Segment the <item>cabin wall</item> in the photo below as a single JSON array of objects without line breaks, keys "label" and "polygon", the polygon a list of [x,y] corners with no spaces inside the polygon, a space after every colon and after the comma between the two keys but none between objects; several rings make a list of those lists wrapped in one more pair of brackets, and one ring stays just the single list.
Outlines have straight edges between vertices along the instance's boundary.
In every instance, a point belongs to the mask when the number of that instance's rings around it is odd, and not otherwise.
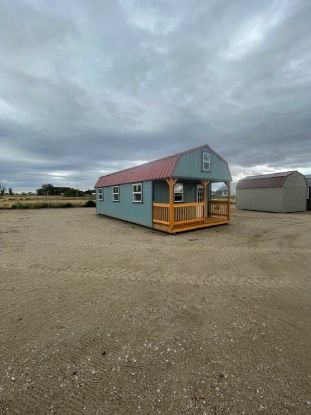
[{"label": "cabin wall", "polygon": [[211,162],[210,166],[211,166],[210,172],[202,171],[202,154],[203,150],[199,150],[195,151],[182,155],[175,168],[173,175],[173,177],[195,178],[198,179],[208,179],[221,182],[226,181],[230,181],[232,180],[230,172],[227,164],[223,160],[218,157],[212,152],[210,152]]},{"label": "cabin wall", "polygon": [[[152,217],[152,181],[142,182],[143,192],[143,203],[133,203],[132,184],[125,184],[119,185],[119,202],[113,202],[112,197],[112,186],[104,187],[104,196],[103,201],[96,199],[96,209],[97,213],[146,226],[151,227],[153,226]],[[95,192],[97,197],[98,192],[98,188]]]},{"label": "cabin wall", "polygon": [[[159,203],[169,203],[169,189],[168,184],[164,181],[154,181],[153,190],[153,201]],[[189,203],[196,202],[196,185],[199,183],[196,181],[184,181],[181,179],[176,183],[183,183],[184,191],[184,198],[183,203]]]}]

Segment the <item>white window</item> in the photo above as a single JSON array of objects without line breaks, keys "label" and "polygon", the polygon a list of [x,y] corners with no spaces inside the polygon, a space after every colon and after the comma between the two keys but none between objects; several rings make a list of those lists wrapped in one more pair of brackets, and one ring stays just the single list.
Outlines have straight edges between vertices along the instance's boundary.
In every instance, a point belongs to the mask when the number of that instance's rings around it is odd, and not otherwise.
[{"label": "white window", "polygon": [[113,202],[119,202],[119,186],[113,186],[112,191],[112,196]]},{"label": "white window", "polygon": [[174,186],[174,202],[183,202],[183,183],[176,183]]},{"label": "white window", "polygon": [[198,184],[197,187],[197,198],[196,196],[197,202],[201,202],[205,201],[203,199],[204,189],[202,184]]},{"label": "white window", "polygon": [[143,199],[142,188],[142,183],[137,183],[132,185],[133,198],[133,202],[136,203],[142,203]]},{"label": "white window", "polygon": [[98,200],[103,200],[103,188],[98,188]]},{"label": "white window", "polygon": [[210,170],[210,153],[206,152],[203,152],[202,155],[202,170],[205,171],[210,172],[211,168]]}]

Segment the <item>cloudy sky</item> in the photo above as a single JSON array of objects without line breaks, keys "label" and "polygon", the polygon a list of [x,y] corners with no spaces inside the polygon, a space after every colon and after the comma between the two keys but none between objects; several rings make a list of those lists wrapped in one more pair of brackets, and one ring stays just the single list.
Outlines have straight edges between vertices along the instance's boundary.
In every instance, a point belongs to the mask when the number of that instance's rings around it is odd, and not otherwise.
[{"label": "cloudy sky", "polygon": [[44,183],[77,186],[83,190],[94,186],[97,176],[207,143],[229,161],[234,180],[249,174],[294,169],[311,174],[311,0],[234,0],[149,0],[65,0],[0,0],[0,180],[17,190],[32,190]]}]

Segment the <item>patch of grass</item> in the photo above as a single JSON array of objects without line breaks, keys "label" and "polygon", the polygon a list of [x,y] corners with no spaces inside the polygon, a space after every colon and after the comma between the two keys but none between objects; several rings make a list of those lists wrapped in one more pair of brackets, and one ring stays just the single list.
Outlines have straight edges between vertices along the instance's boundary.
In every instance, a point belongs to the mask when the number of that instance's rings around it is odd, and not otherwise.
[{"label": "patch of grass", "polygon": [[34,203],[30,203],[16,202],[18,203],[14,203],[8,208],[11,209],[32,209],[53,208],[64,208],[75,207],[79,207],[78,203],[76,205],[69,202],[64,203],[56,202],[46,202]]},{"label": "patch of grass", "polygon": [[54,208],[60,208],[83,207],[95,207],[95,203],[93,200],[86,198],[45,197],[40,197],[36,196],[32,197],[17,197],[8,197],[0,198],[0,209],[31,209]]}]

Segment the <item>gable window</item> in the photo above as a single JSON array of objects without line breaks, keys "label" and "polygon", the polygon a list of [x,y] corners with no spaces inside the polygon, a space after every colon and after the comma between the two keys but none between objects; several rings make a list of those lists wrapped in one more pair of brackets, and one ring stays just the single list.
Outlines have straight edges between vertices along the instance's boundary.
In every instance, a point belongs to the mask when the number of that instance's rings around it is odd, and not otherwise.
[{"label": "gable window", "polygon": [[119,202],[119,186],[113,186],[112,191],[112,198],[113,202]]},{"label": "gable window", "polygon": [[203,152],[202,155],[202,170],[205,171],[210,172],[211,168],[210,167],[210,153],[208,152]]},{"label": "gable window", "polygon": [[99,188],[98,191],[98,200],[103,200],[103,188]]},{"label": "gable window", "polygon": [[142,188],[142,183],[137,183],[132,185],[133,198],[133,202],[136,203],[142,203],[143,199]]},{"label": "gable window", "polygon": [[176,183],[174,186],[174,202],[183,202],[183,183]]}]

